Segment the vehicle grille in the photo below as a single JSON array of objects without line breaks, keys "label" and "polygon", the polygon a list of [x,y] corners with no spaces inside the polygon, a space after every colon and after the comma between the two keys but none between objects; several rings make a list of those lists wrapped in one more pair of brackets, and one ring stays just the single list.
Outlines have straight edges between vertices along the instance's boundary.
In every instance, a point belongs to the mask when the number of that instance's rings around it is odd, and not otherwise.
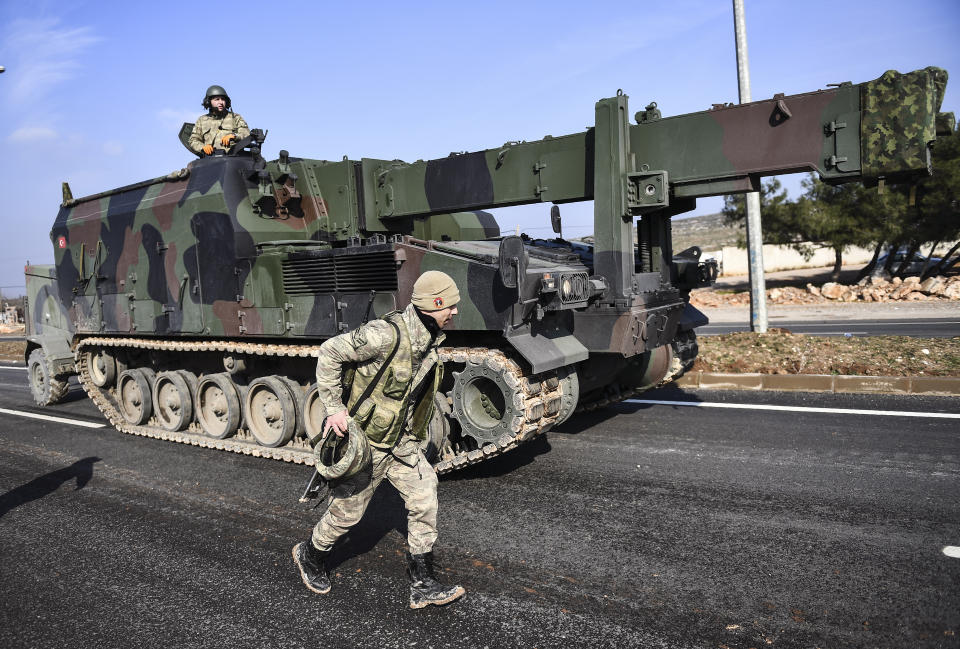
[{"label": "vehicle grille", "polygon": [[331,293],[355,293],[373,290],[380,292],[391,292],[397,290],[397,273],[393,250],[388,250],[375,253],[289,259],[282,261],[282,275],[284,290],[289,295],[299,295]]}]

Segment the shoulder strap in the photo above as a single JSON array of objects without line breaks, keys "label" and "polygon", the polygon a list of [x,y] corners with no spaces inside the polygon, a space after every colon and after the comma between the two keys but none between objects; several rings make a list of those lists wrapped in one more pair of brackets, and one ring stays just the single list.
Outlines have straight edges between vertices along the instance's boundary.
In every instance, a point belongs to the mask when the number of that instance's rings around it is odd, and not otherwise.
[{"label": "shoulder strap", "polygon": [[373,391],[377,386],[383,375],[398,351],[400,344],[401,334],[398,325],[394,322],[392,318],[384,317],[383,319],[391,325],[395,331],[395,342],[394,347],[381,366],[377,373],[360,396],[353,405],[348,414],[352,417],[356,412],[362,402],[369,398]]}]

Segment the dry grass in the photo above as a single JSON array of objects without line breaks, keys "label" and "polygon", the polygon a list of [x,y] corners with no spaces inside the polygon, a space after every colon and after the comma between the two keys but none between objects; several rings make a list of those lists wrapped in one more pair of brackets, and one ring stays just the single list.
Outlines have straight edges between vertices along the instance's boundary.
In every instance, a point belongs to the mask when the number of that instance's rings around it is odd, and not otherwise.
[{"label": "dry grass", "polygon": [[765,334],[736,333],[698,338],[700,353],[693,368],[711,372],[781,374],[832,374],[878,376],[960,376],[960,338],[916,338],[900,336],[853,337],[821,337],[790,333],[775,329]]},{"label": "dry grass", "polygon": [[26,346],[26,342],[8,341],[0,341],[0,360],[7,361],[23,361]]}]

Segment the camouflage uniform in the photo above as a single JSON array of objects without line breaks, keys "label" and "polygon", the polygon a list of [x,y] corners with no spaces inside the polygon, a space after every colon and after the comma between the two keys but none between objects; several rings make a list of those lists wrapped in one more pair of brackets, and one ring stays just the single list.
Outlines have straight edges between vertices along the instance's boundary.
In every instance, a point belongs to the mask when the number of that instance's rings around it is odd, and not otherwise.
[{"label": "camouflage uniform", "polygon": [[209,113],[199,116],[194,125],[189,141],[190,148],[199,154],[205,145],[210,144],[216,149],[224,149],[221,141],[224,136],[234,134],[239,140],[250,135],[250,129],[242,116],[231,111],[227,111],[221,118]]},{"label": "camouflage uniform", "polygon": [[[445,337],[441,331],[434,340],[411,304],[394,320],[401,324],[401,343],[395,356],[380,382],[383,392],[396,394],[401,416],[396,421],[380,408],[370,405],[377,402],[375,395],[366,400],[357,411],[355,419],[366,432],[372,448],[372,480],[362,491],[346,498],[336,498],[312,532],[313,546],[322,551],[329,550],[337,539],[360,520],[375,490],[385,476],[404,498],[408,513],[408,542],[411,554],[429,553],[437,537],[437,476],[421,451],[419,442],[432,413],[433,399],[441,372],[436,349]],[[346,365],[356,365],[349,403],[354,403],[362,389],[380,369],[396,343],[395,329],[385,320],[376,320],[329,340],[322,345],[317,365],[318,397],[330,415],[344,410],[341,379]],[[409,403],[410,394],[420,394],[417,403]]]}]

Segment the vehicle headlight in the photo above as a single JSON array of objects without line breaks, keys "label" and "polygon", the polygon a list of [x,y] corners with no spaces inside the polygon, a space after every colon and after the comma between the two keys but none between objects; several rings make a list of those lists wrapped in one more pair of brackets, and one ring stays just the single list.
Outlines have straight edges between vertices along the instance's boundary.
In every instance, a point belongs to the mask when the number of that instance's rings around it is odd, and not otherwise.
[{"label": "vehicle headlight", "polygon": [[586,273],[568,273],[561,275],[559,283],[560,285],[559,291],[561,302],[577,302],[586,300],[588,295],[588,279]]}]

